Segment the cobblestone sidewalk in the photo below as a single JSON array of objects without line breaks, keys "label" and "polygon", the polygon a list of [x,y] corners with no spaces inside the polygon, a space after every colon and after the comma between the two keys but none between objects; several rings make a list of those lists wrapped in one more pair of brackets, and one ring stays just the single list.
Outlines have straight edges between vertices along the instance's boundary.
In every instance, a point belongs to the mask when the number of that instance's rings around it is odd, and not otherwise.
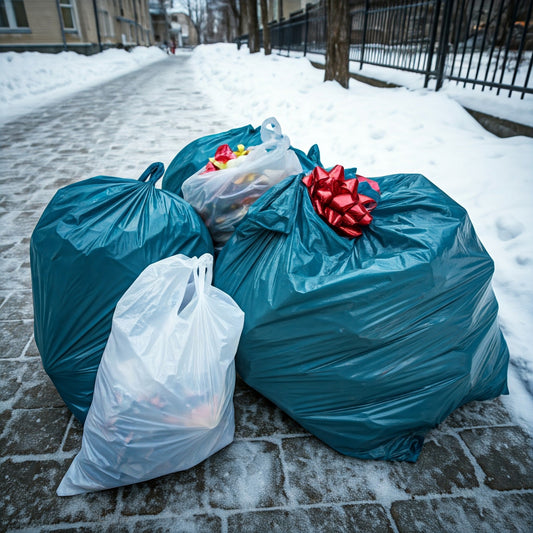
[{"label": "cobblestone sidewalk", "polygon": [[67,410],[44,371],[32,336],[33,321],[29,264],[29,237],[45,206],[58,187],[99,174],[137,178],[151,162],[160,160],[167,165],[182,146],[200,136],[236,126],[219,120],[195,85],[188,56],[170,58],[92,89],[6,125],[0,136],[1,161],[0,186],[0,483],[0,531],[116,531],[155,532],[159,531],[200,532],[449,532],[525,533],[533,531],[533,462],[530,442],[522,429],[513,423],[500,400],[470,404],[457,411],[429,435],[418,463],[412,464],[354,460],[335,453],[242,383],[238,381],[235,399],[237,429],[235,443],[195,468],[141,484],[84,496],[58,498],[54,492],[80,446],[82,429]]}]

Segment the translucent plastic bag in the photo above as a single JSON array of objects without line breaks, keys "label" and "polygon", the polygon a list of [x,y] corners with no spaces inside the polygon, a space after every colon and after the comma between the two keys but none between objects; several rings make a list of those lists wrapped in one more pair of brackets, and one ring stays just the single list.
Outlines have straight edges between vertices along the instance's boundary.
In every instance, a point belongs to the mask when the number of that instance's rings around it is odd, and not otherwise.
[{"label": "translucent plastic bag", "polygon": [[[281,133],[281,127],[275,118],[269,118],[262,123],[261,130],[262,144],[248,148],[249,154],[232,160],[233,166],[214,171],[206,171],[205,167],[199,170],[185,181],[182,186],[183,198],[193,206],[203,219],[211,233],[216,248],[220,249],[231,236],[240,220],[245,216],[251,204],[274,185],[291,175],[300,173],[302,169],[297,156],[290,148],[290,139]],[[235,151],[237,146],[231,148]]]},{"label": "translucent plastic bag", "polygon": [[57,490],[59,497],[116,487],[143,481],[192,467],[232,442],[234,433],[234,411],[232,399],[235,382],[234,358],[244,321],[243,313],[230,297],[211,285],[213,257],[205,254],[198,259],[177,255],[157,262],[146,268],[119,301],[114,314],[111,332],[97,375],[93,400],[85,423],[81,450],[74,460]]}]

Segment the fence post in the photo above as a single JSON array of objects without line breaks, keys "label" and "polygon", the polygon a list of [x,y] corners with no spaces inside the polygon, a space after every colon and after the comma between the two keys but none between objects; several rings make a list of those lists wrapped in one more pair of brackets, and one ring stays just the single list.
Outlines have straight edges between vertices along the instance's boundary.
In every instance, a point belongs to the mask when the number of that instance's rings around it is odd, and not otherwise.
[{"label": "fence post", "polygon": [[435,45],[441,5],[441,0],[436,0],[435,7],[435,11],[431,30],[430,39],[428,50],[424,88],[427,88],[432,69],[433,56]]},{"label": "fence post", "polygon": [[288,30],[287,49],[287,57],[291,56],[290,55],[291,41],[293,37],[293,26],[290,22],[290,20],[289,18],[288,25]]},{"label": "fence post", "polygon": [[309,17],[309,9],[311,5],[310,3],[307,3],[305,9],[305,28],[304,49],[304,57],[306,56],[307,52],[308,35]]},{"label": "fence post", "polygon": [[443,81],[446,58],[448,52],[449,30],[453,4],[453,0],[445,0],[445,5],[443,14],[443,18],[437,58],[436,91],[437,91],[442,87]]},{"label": "fence post", "polygon": [[361,52],[360,67],[360,71],[363,67],[364,59],[364,55],[366,40],[367,25],[368,19],[369,4],[369,0],[365,0],[365,9],[363,26],[362,45]]}]

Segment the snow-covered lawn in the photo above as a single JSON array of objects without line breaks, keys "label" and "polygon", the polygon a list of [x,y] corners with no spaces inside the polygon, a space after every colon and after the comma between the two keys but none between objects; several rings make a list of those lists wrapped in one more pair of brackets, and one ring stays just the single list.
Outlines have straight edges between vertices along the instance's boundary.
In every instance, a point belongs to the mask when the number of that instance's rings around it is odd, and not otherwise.
[{"label": "snow-covered lawn", "polygon": [[[533,139],[522,137],[500,139],[484,130],[456,101],[452,91],[435,92],[418,88],[379,89],[351,80],[349,91],[332,82],[323,83],[323,72],[312,67],[307,59],[249,54],[246,46],[238,52],[234,45],[199,46],[192,54],[200,89],[210,98],[218,118],[225,116],[228,128],[251,123],[257,126],[267,117],[276,116],[294,146],[306,149],[316,142],[320,146],[323,162],[328,166],[339,164],[358,167],[359,173],[369,177],[401,172],[417,172],[425,175],[466,208],[482,241],[495,261],[494,288],[500,304],[502,327],[511,351],[510,397],[506,400],[523,423],[533,432],[533,285]],[[129,53],[113,49],[89,58],[69,52],[56,55],[30,53],[0,53],[0,122],[33,110],[58,98],[166,57],[158,48],[140,49]],[[531,98],[515,101],[524,117],[532,115]],[[500,108],[505,108],[506,97],[499,96]]]}]

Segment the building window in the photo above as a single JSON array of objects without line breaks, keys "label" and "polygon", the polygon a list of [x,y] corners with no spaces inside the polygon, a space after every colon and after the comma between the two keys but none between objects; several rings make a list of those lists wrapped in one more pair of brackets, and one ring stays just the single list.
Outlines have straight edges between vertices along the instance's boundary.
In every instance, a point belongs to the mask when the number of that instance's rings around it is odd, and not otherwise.
[{"label": "building window", "polygon": [[27,18],[23,0],[0,0],[0,27],[3,28],[15,29],[24,28],[29,28],[29,26]]},{"label": "building window", "polygon": [[76,30],[74,11],[73,0],[60,0],[59,4],[62,17],[63,21],[63,25],[65,30]]},{"label": "building window", "polygon": [[114,29],[113,21],[111,16],[108,11],[104,10],[99,10],[98,12],[100,25],[101,29],[102,35],[108,37],[114,37],[115,34]]}]

